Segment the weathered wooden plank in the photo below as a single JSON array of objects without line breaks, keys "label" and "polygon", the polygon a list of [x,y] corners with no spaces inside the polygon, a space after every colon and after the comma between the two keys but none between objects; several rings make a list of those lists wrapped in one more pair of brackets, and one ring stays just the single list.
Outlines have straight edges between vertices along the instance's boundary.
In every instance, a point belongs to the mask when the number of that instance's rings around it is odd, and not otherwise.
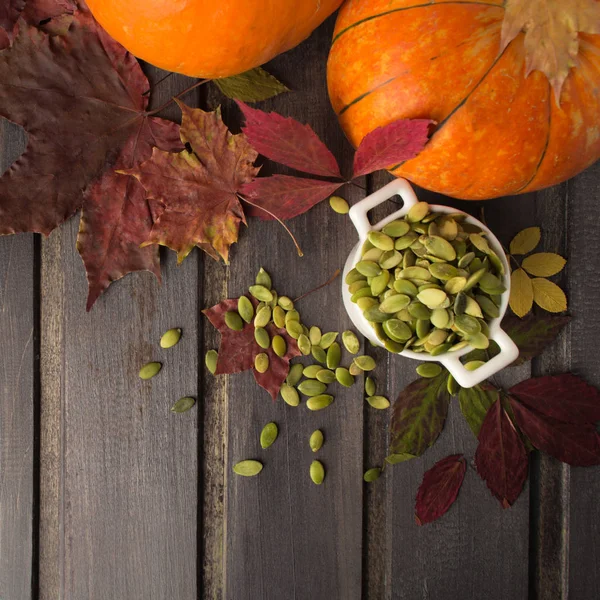
[{"label": "weathered wooden plank", "polygon": [[[75,219],[55,233],[43,249],[42,326],[43,401],[52,409],[44,415],[43,429],[47,445],[46,472],[43,477],[46,523],[41,526],[49,557],[59,562],[45,566],[48,588],[41,591],[41,597],[86,598],[180,598],[184,600],[197,597],[197,520],[198,408],[180,416],[170,412],[171,404],[184,394],[198,396],[198,256],[194,252],[179,269],[173,253],[165,253],[162,287],[147,273],[132,274],[110,288],[87,315],[85,311],[86,285],[84,269],[74,247],[78,224]],[[157,345],[162,332],[175,325],[184,329],[181,344],[165,352]],[[153,381],[143,382],[136,376],[141,365],[150,359],[163,361],[163,371]],[[186,86],[184,78],[172,77],[160,86],[157,103]],[[51,277],[60,268],[63,274],[57,281]]]},{"label": "weathered wooden plank", "polygon": [[[37,363],[36,359],[37,331],[35,244],[33,234],[0,237],[0,336],[3,342],[0,364],[0,598],[31,599],[36,588],[37,567],[34,563],[34,522],[36,494],[34,484],[34,467],[37,447],[34,438],[35,412],[37,408]],[[4,172],[25,148],[25,137],[21,129],[3,120],[0,123],[0,173]]]},{"label": "weathered wooden plank", "polygon": [[[361,591],[362,498],[362,393],[358,386],[349,391],[333,387],[336,403],[322,413],[310,413],[303,404],[294,409],[279,401],[273,404],[265,391],[256,386],[250,373],[229,377],[227,400],[227,448],[222,458],[225,462],[225,588],[222,594],[228,598],[359,598]],[[228,288],[229,297],[245,293],[261,265],[270,271],[277,291],[296,297],[328,279],[342,264],[355,241],[349,220],[336,214],[325,203],[289,223],[306,255],[299,259],[290,238],[277,223],[252,220],[233,253]],[[319,32],[297,49],[277,59],[268,68],[293,88],[294,92],[261,105],[310,123],[348,168],[348,147],[330,112],[325,83],[325,60],[333,23],[331,19]],[[297,304],[305,323],[341,331],[350,324],[340,302],[340,279]],[[311,461],[315,458],[308,445],[309,435],[319,427],[325,432],[326,444],[317,456],[327,468],[326,482],[318,488],[310,481],[308,472]],[[230,471],[233,463],[248,456],[258,458],[265,463],[264,471],[255,479],[238,478]],[[259,443],[259,430],[269,421],[278,422],[281,435],[272,448],[262,452]],[[223,114],[230,124],[234,115],[229,107]],[[356,200],[362,191],[349,191],[349,197]]]}]

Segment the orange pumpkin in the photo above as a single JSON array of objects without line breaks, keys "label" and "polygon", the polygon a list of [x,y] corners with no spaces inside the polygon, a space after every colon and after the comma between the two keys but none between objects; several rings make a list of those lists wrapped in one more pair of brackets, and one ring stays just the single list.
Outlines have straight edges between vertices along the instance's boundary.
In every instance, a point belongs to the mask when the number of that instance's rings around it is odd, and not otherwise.
[{"label": "orange pumpkin", "polygon": [[253,0],[87,0],[87,4],[95,17],[108,33],[136,56],[161,68],[196,77],[215,78],[225,77],[241,73],[264,63],[299,44],[341,4],[342,0],[271,0],[264,2]]},{"label": "orange pumpkin", "polygon": [[[562,88],[537,69],[527,76],[526,54],[543,47],[527,43],[519,25],[511,42],[502,50],[501,42],[506,0],[449,1],[383,0],[348,0],[339,12],[328,64],[328,83],[331,102],[351,143],[356,146],[368,132],[401,118],[430,118],[438,125],[425,149],[414,158],[390,169],[394,175],[405,177],[422,187],[463,199],[482,199],[537,190],[571,178],[600,158],[600,35],[573,32],[580,50],[572,70],[567,65],[559,103],[554,92]],[[589,13],[596,21],[588,30],[596,32],[600,5],[586,0]],[[559,17],[569,3],[564,0],[545,0]],[[520,4],[524,13],[537,0],[508,0]],[[564,18],[566,32],[569,20]]]}]

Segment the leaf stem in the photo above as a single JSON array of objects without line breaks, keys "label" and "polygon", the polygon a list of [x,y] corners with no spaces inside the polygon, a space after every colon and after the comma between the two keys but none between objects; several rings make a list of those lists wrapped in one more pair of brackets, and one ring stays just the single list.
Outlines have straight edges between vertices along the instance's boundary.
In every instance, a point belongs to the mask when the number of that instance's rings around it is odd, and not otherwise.
[{"label": "leaf stem", "polygon": [[171,98],[163,104],[157,108],[151,111],[146,111],[143,115],[147,117],[152,116],[160,112],[168,106],[175,100],[180,98],[184,95],[197,88],[213,80],[210,79],[204,79],[198,81]]},{"label": "leaf stem", "polygon": [[330,284],[340,275],[341,271],[340,269],[337,269],[333,275],[329,280],[310,291],[300,296],[293,301],[297,302],[300,300]]},{"label": "leaf stem", "polygon": [[283,221],[278,217],[274,214],[268,210],[252,202],[239,194],[237,194],[238,198],[244,202],[258,209],[263,211],[279,222],[289,235],[293,241],[294,244],[300,257],[304,255],[295,237],[291,231]]},{"label": "leaf stem", "polygon": [[349,184],[354,186],[366,192],[367,190],[367,188],[358,184],[352,180],[348,180],[350,181],[346,181],[346,184]]},{"label": "leaf stem", "polygon": [[167,79],[174,74],[173,72],[169,72],[155,83],[153,86],[149,87],[146,91],[141,94],[144,96],[149,95],[153,89],[157,87]]}]

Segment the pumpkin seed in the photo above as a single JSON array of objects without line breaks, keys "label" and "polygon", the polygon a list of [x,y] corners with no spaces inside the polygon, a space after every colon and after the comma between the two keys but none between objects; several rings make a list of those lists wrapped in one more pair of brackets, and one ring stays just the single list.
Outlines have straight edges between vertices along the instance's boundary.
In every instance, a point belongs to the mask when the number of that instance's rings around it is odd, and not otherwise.
[{"label": "pumpkin seed", "polygon": [[252,296],[258,300],[264,302],[271,302],[273,299],[273,294],[270,289],[262,285],[256,285],[250,286],[249,291]]},{"label": "pumpkin seed", "polygon": [[395,250],[401,251],[408,248],[418,239],[418,235],[414,231],[409,231],[407,234],[395,240]]},{"label": "pumpkin seed", "polygon": [[324,409],[328,407],[333,401],[333,396],[325,394],[320,395],[309,398],[306,403],[307,408],[312,411],[316,411]]},{"label": "pumpkin seed", "polygon": [[361,370],[359,366],[354,363],[353,363],[349,366],[348,370],[350,374],[354,377],[361,375],[363,373],[362,368]]},{"label": "pumpkin seed", "polygon": [[398,238],[402,237],[408,233],[410,229],[410,225],[406,221],[402,220],[394,220],[389,223],[382,228],[382,232],[391,237]]},{"label": "pumpkin seed", "polygon": [[488,254],[491,250],[486,239],[480,234],[476,233],[469,234],[469,240],[474,247],[485,254]]},{"label": "pumpkin seed", "polygon": [[363,476],[363,480],[368,483],[371,483],[375,481],[380,477],[382,470],[381,468],[377,467],[376,468],[372,468],[366,471]]},{"label": "pumpkin seed", "polygon": [[429,254],[447,261],[452,261],[456,259],[456,251],[452,244],[442,237],[434,235],[429,235],[424,238],[423,243]]},{"label": "pumpkin seed", "polygon": [[376,393],[376,385],[374,379],[369,376],[368,375],[365,379],[365,386],[364,384],[365,393],[367,397],[374,396]]},{"label": "pumpkin seed", "polygon": [[357,263],[356,267],[357,271],[365,276],[370,277],[374,277],[380,274],[382,270],[378,263],[373,261],[369,261],[365,260]]},{"label": "pumpkin seed", "polygon": [[386,409],[390,407],[390,403],[388,399],[382,396],[372,396],[367,398],[367,401],[371,407],[381,410]]},{"label": "pumpkin seed", "polygon": [[355,358],[353,362],[363,371],[370,371],[375,369],[376,365],[375,361],[372,357],[367,355],[362,355],[364,356],[359,356]]},{"label": "pumpkin seed", "polygon": [[364,311],[371,307],[372,306],[377,305],[377,301],[372,297],[365,297],[357,300],[356,303],[361,310]]},{"label": "pumpkin seed", "polygon": [[278,426],[273,422],[269,422],[262,430],[260,436],[260,444],[263,449],[267,449],[274,443],[278,436]]},{"label": "pumpkin seed", "polygon": [[216,350],[209,350],[205,356],[205,364],[210,373],[214,375],[215,374],[218,360],[218,354]]},{"label": "pumpkin seed", "polygon": [[285,339],[280,335],[275,335],[272,340],[271,344],[274,352],[277,356],[282,357],[286,355],[287,349],[287,345]]},{"label": "pumpkin seed", "polygon": [[386,290],[388,283],[390,279],[390,274],[388,270],[384,270],[381,274],[373,278],[370,286],[371,294],[374,296],[378,296]]},{"label": "pumpkin seed", "polygon": [[481,360],[474,360],[466,363],[464,366],[468,371],[474,371],[479,368],[485,364],[485,362]]},{"label": "pumpkin seed", "polygon": [[329,332],[322,335],[319,345],[322,349],[327,350],[336,340],[338,336],[338,332]]},{"label": "pumpkin seed", "polygon": [[431,312],[425,305],[419,302],[413,301],[408,307],[408,311],[411,316],[416,319],[422,319],[427,320],[430,318]]},{"label": "pumpkin seed", "polygon": [[316,365],[311,365],[304,368],[303,374],[305,378],[312,379],[316,379],[316,377],[319,371],[323,369],[323,365],[318,365],[314,364]]},{"label": "pumpkin seed", "polygon": [[349,285],[359,280],[364,279],[364,275],[363,275],[356,270],[356,268],[352,268],[346,275],[344,280],[347,285]]},{"label": "pumpkin seed", "polygon": [[229,311],[225,313],[224,321],[228,328],[235,331],[241,331],[244,326],[242,319],[239,314],[235,311]]},{"label": "pumpkin seed", "polygon": [[327,385],[315,379],[307,379],[299,384],[297,389],[304,395],[310,397],[317,396],[323,394],[327,388]]},{"label": "pumpkin seed", "polygon": [[251,301],[245,296],[241,296],[238,300],[238,312],[242,318],[246,323],[250,323],[254,316],[254,307]]},{"label": "pumpkin seed", "polygon": [[285,296],[280,296],[277,301],[279,306],[286,311],[289,311],[294,309],[294,303],[289,297]]},{"label": "pumpkin seed", "polygon": [[274,289],[270,291],[273,293],[273,298],[268,304],[268,306],[273,310],[278,304],[278,294]]},{"label": "pumpkin seed", "polygon": [[422,267],[416,266],[411,266],[403,269],[400,273],[400,279],[411,279],[409,280],[417,279],[427,281],[432,278],[430,271]]},{"label": "pumpkin seed", "polygon": [[386,320],[393,317],[391,313],[384,313],[379,309],[379,305],[375,304],[363,312],[364,317],[371,323],[382,323]]},{"label": "pumpkin seed", "polygon": [[344,215],[348,213],[350,208],[348,202],[344,198],[337,196],[333,196],[329,198],[329,203],[331,207],[336,213]]},{"label": "pumpkin seed", "polygon": [[309,338],[312,345],[317,345],[320,343],[322,335],[320,328],[313,325],[310,329],[309,334]]},{"label": "pumpkin seed", "polygon": [[292,320],[287,322],[285,328],[288,334],[292,338],[297,340],[304,332],[302,325],[297,321]]},{"label": "pumpkin seed", "polygon": [[254,460],[244,460],[239,462],[233,466],[233,471],[238,475],[248,477],[255,476],[259,474],[263,468],[263,464],[258,461]]},{"label": "pumpkin seed", "polygon": [[323,483],[325,476],[325,471],[323,466],[321,462],[316,460],[311,463],[310,470],[310,477],[313,482],[317,485],[319,485]]},{"label": "pumpkin seed", "polygon": [[[472,273],[469,277],[462,291],[464,292],[468,291],[478,284],[487,272],[487,267],[482,267]],[[471,265],[473,265],[475,261],[473,261]]]},{"label": "pumpkin seed", "polygon": [[309,339],[305,334],[301,334],[298,338],[297,343],[299,349],[304,356],[309,355],[311,351],[311,345]]},{"label": "pumpkin seed", "polygon": [[254,336],[257,343],[261,348],[266,349],[271,345],[271,340],[269,334],[266,329],[260,327],[256,327],[254,331]]},{"label": "pumpkin seed", "polygon": [[354,378],[352,374],[351,374],[349,370],[343,367],[338,367],[335,371],[335,376],[337,380],[342,386],[347,387],[351,387],[354,383]]},{"label": "pumpkin seed", "polygon": [[158,362],[149,362],[140,369],[139,374],[140,379],[147,380],[152,378],[156,376],[160,371],[162,367],[162,364]]},{"label": "pumpkin seed", "polygon": [[476,349],[480,349],[484,350],[488,348],[490,343],[488,337],[483,333],[478,333],[468,337],[468,342],[472,347]]},{"label": "pumpkin seed", "polygon": [[429,212],[429,207],[428,203],[424,202],[418,202],[410,208],[406,216],[406,220],[410,223],[415,223],[420,221],[426,217]]},{"label": "pumpkin seed", "polygon": [[429,333],[430,329],[430,321],[426,319],[419,319],[416,324],[415,331],[419,340],[424,340]]},{"label": "pumpkin seed", "polygon": [[319,346],[312,346],[311,351],[313,358],[319,362],[324,365],[327,363],[327,355],[325,350]]},{"label": "pumpkin seed", "polygon": [[455,315],[459,315],[464,314],[467,304],[467,295],[463,292],[459,292],[456,297],[454,303],[453,307]]},{"label": "pumpkin seed", "polygon": [[283,384],[280,389],[280,393],[284,401],[289,405],[294,407],[298,406],[300,402],[300,398],[298,392],[295,388],[288,384]]},{"label": "pumpkin seed", "polygon": [[458,267],[461,268],[467,268],[471,263],[475,257],[476,256],[474,252],[470,251],[471,252],[467,252],[462,256],[461,257],[458,262]]},{"label": "pumpkin seed", "polygon": [[383,254],[383,250],[373,247],[362,255],[362,261],[370,261],[378,263],[380,259]]},{"label": "pumpkin seed", "polygon": [[358,304],[358,300],[368,297],[373,297],[373,293],[370,286],[368,285],[359,289],[351,296],[351,301]]},{"label": "pumpkin seed", "polygon": [[449,352],[455,352],[460,350],[468,346],[469,345],[468,341],[464,340],[449,348]]},{"label": "pumpkin seed", "polygon": [[439,364],[432,362],[424,363],[419,365],[416,369],[418,375],[424,378],[434,378],[441,374],[442,368]]},{"label": "pumpkin seed", "polygon": [[412,337],[412,330],[406,323],[398,319],[390,319],[383,323],[383,329],[386,335],[392,340],[396,342],[405,342]]},{"label": "pumpkin seed", "polygon": [[417,295],[418,291],[416,286],[411,281],[404,279],[397,279],[393,285],[393,289],[399,293],[413,297]]},{"label": "pumpkin seed", "polygon": [[272,319],[274,323],[277,328],[281,329],[285,328],[285,311],[279,306],[275,306],[272,311]]},{"label": "pumpkin seed", "polygon": [[432,324],[439,329],[445,329],[449,323],[450,319],[450,313],[445,309],[441,308],[437,308],[432,310],[430,319]]},{"label": "pumpkin seed", "polygon": [[342,335],[342,341],[347,351],[352,354],[357,354],[360,349],[360,342],[358,338],[355,333],[349,330],[345,330]]},{"label": "pumpkin seed", "polygon": [[321,382],[327,384],[335,383],[336,379],[335,373],[331,370],[322,368],[317,374],[316,379]]},{"label": "pumpkin seed", "polygon": [[394,240],[388,235],[382,232],[378,231],[370,231],[367,237],[373,246],[383,251],[388,251],[394,249]]},{"label": "pumpkin seed", "polygon": [[486,296],[480,295],[476,295],[475,299],[485,314],[486,315],[491,318],[499,318],[500,312],[498,307],[491,299]]},{"label": "pumpkin seed", "polygon": [[262,286],[270,290],[272,289],[272,281],[270,276],[268,272],[267,272],[261,267],[257,275],[255,280],[255,284]]},{"label": "pumpkin seed", "polygon": [[398,265],[399,265],[402,260],[402,256],[399,251],[394,250],[390,250],[383,253],[379,260],[379,264],[382,269],[392,269]]},{"label": "pumpkin seed", "polygon": [[476,334],[481,332],[481,326],[479,322],[475,318],[465,314],[461,315],[456,315],[455,320],[455,325],[458,330],[464,334],[468,336],[472,336]]},{"label": "pumpkin seed", "polygon": [[445,283],[444,290],[449,294],[454,295],[464,290],[467,282],[467,278],[462,276],[458,276],[452,278]]},{"label": "pumpkin seed", "polygon": [[171,408],[171,412],[178,413],[183,413],[191,409],[195,405],[196,401],[193,397],[183,397],[176,402]]},{"label": "pumpkin seed", "polygon": [[265,353],[261,353],[255,356],[255,370],[259,373],[264,373],[268,370],[269,366],[269,356]]},{"label": "pumpkin seed", "polygon": [[380,304],[379,309],[381,312],[388,313],[396,313],[401,310],[408,307],[411,302],[411,298],[407,295],[401,294],[397,294],[387,298]]},{"label": "pumpkin seed", "polygon": [[490,273],[486,272],[481,278],[479,282],[479,286],[481,290],[488,294],[493,295],[498,295],[504,293],[506,290],[506,288],[500,279]]},{"label": "pumpkin seed", "polygon": [[161,337],[159,344],[160,343],[161,348],[168,349],[176,345],[180,341],[182,330],[179,328],[168,329]]},{"label": "pumpkin seed", "polygon": [[443,343],[436,346],[430,350],[430,355],[433,356],[438,356],[447,352],[451,348],[452,344],[446,341],[446,343]]},{"label": "pumpkin seed", "polygon": [[442,290],[433,288],[431,289],[426,289],[422,291],[417,294],[417,299],[423,304],[429,308],[432,309],[440,307],[447,298],[447,294]]},{"label": "pumpkin seed", "polygon": [[476,300],[471,297],[467,295],[466,300],[465,314],[478,318],[483,318],[483,314],[479,305]]},{"label": "pumpkin seed", "polygon": [[297,310],[294,309],[287,312],[285,316],[285,322],[286,326],[289,322],[293,321],[300,322],[300,316]]},{"label": "pumpkin seed", "polygon": [[257,311],[254,320],[254,326],[263,328],[267,326],[271,320],[272,314],[272,309],[268,306],[265,305]]},{"label": "pumpkin seed", "polygon": [[303,364],[298,363],[291,366],[288,375],[286,379],[286,383],[291,386],[295,385],[299,382],[302,377],[304,369]]},{"label": "pumpkin seed", "polygon": [[314,431],[311,435],[309,439],[309,446],[313,452],[317,452],[323,446],[324,440],[324,435],[320,429]]},{"label": "pumpkin seed", "polygon": [[329,369],[336,369],[339,365],[341,358],[341,350],[340,346],[337,342],[333,342],[329,347],[327,351],[326,358],[326,364]]}]

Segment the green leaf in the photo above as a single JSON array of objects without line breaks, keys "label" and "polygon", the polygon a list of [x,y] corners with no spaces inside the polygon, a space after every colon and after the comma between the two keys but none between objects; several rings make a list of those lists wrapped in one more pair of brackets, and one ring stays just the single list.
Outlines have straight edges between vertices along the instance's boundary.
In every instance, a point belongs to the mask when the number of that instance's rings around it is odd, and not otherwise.
[{"label": "green leaf", "polygon": [[235,76],[213,80],[222,93],[229,98],[240,100],[244,102],[255,102],[268,99],[290,90],[276,78],[260,67],[251,70]]},{"label": "green leaf", "polygon": [[458,398],[462,414],[476,437],[478,436],[483,422],[489,409],[499,397],[499,391],[489,383],[483,382],[482,384],[469,388],[463,388],[459,391]]},{"label": "green leaf", "polygon": [[[401,392],[394,405],[390,431],[390,449],[393,456],[386,458],[388,462],[399,462],[420,455],[435,442],[442,430],[446,419],[450,398],[446,388],[447,372],[443,373],[432,379],[419,379],[411,383],[405,390]],[[394,460],[394,455],[402,455],[402,458],[397,456]]]},{"label": "green leaf", "polygon": [[556,316],[545,314],[536,315],[531,313],[526,318],[522,319],[511,316],[507,316],[503,321],[502,325],[505,330],[519,348],[520,353],[519,357],[511,366],[518,366],[528,361],[542,353],[556,338],[565,325],[570,321],[571,317],[567,316]]}]

